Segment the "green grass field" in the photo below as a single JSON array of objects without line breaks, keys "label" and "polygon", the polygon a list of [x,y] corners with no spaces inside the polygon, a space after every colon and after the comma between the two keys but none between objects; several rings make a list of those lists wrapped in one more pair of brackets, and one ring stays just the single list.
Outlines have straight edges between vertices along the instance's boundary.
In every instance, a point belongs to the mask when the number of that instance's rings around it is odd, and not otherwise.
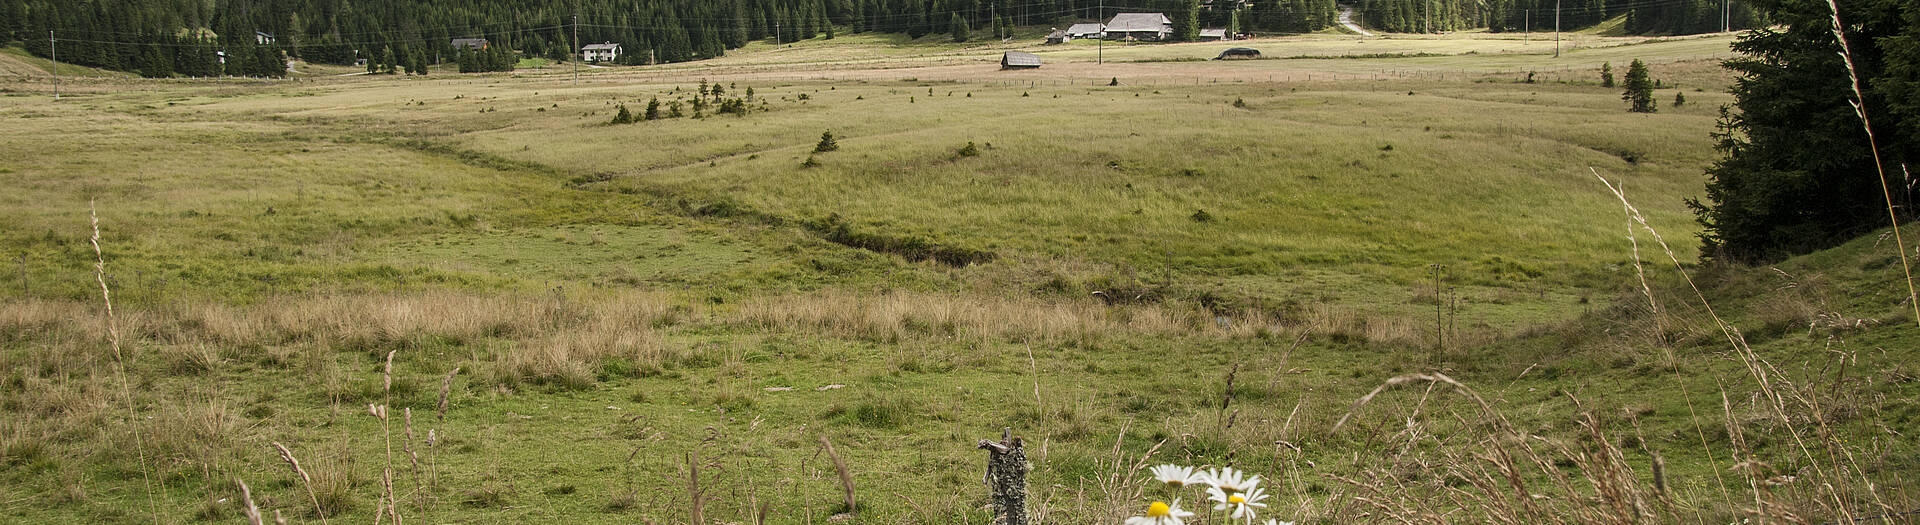
[{"label": "green grass field", "polygon": [[[1307,36],[1230,43],[1093,47],[849,35],[780,47],[758,44],[706,63],[584,69],[557,66],[493,75],[357,76],[325,68],[282,82],[103,80],[55,103],[27,79],[0,95],[0,243],[9,264],[0,294],[0,517],[34,523],[241,521],[237,478],[261,506],[303,522],[375,519],[390,465],[400,515],[422,522],[689,523],[696,508],[711,522],[815,523],[851,510],[857,523],[988,522],[977,441],[1009,427],[1027,440],[1037,515],[1052,523],[1116,522],[1145,508],[1136,461],[1235,466],[1266,475],[1275,497],[1266,515],[1303,523],[1488,520],[1510,496],[1483,452],[1538,446],[1539,463],[1514,468],[1541,512],[1616,517],[1623,493],[1642,500],[1645,521],[1742,520],[1756,496],[1816,520],[1914,503],[1914,321],[1902,311],[1897,255],[1876,236],[1770,268],[1699,267],[1687,198],[1699,195],[1728,75],[1714,66],[1730,36],[1662,40],[1584,35],[1562,57],[1518,35]],[[691,102],[702,83],[720,84],[749,111],[611,125],[616,108]],[[1632,115],[1596,71],[1640,58],[1653,62],[1661,112]],[[1639,230],[1637,262],[1622,205],[1593,172],[1618,184],[1676,251],[1672,262]],[[1414,384],[1353,405],[1392,377],[1445,373],[1487,404],[1438,383]],[[1038,49],[1047,67],[1002,73],[993,62],[1005,49]],[[823,436],[847,459],[858,504],[848,510]],[[1267,60],[1196,62],[1234,44],[1261,47]],[[1746,335],[1751,354],[1725,340],[1700,297]],[[97,207],[106,271],[96,280],[88,206]],[[271,444],[287,445],[314,479],[297,479]],[[1852,487],[1846,504],[1823,500],[1815,480]],[[1658,310],[1642,294],[1635,263],[1645,262]],[[1672,270],[1677,261],[1700,281],[1699,297]],[[111,287],[115,318],[102,315],[100,281]],[[1744,355],[1776,367],[1756,382]],[[390,405],[390,426],[368,413],[368,404]],[[1489,515],[1441,512],[1469,501]],[[813,151],[829,130],[840,148]]]}]

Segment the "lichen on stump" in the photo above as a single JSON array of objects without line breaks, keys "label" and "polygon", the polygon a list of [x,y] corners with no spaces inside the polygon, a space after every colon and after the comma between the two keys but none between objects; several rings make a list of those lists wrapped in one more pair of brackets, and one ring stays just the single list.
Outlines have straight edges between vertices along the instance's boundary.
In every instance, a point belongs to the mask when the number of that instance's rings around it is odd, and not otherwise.
[{"label": "lichen on stump", "polygon": [[1032,467],[1025,454],[1022,440],[1011,435],[1010,428],[1004,428],[1002,439],[998,442],[983,439],[979,441],[978,448],[987,450],[989,454],[986,474],[983,480],[989,487],[997,525],[1028,525],[1026,478]]}]

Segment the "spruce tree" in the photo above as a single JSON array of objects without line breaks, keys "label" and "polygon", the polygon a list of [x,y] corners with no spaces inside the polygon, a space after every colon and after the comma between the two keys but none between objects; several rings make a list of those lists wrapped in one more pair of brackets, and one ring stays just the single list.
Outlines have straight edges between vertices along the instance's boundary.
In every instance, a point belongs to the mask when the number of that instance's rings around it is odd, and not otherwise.
[{"label": "spruce tree", "polygon": [[745,46],[750,40],[750,29],[752,25],[745,9],[743,0],[731,0],[729,8],[731,26],[727,32],[727,46],[731,48],[737,48]]},{"label": "spruce tree", "polygon": [[1649,77],[1649,73],[1645,63],[1636,58],[1630,65],[1625,77],[1625,90],[1621,98],[1630,104],[1630,112],[1651,113],[1657,111],[1657,103],[1653,97],[1653,84]]},{"label": "spruce tree", "polygon": [[1178,9],[1174,11],[1173,21],[1173,40],[1180,41],[1193,41],[1198,39],[1199,29],[1199,0],[1178,0]]},{"label": "spruce tree", "polygon": [[140,74],[145,77],[152,78],[163,78],[172,76],[172,60],[164,56],[158,46],[147,46],[140,56]]},{"label": "spruce tree", "polygon": [[[1755,2],[1766,13],[1765,26],[1745,33],[1732,46],[1737,55],[1723,64],[1741,80],[1732,85],[1733,106],[1721,113],[1720,128],[1714,135],[1721,158],[1707,171],[1706,198],[1689,201],[1703,227],[1701,257],[1739,262],[1768,262],[1849,241],[1856,236],[1889,228],[1888,199],[1859,116],[1854,109],[1849,69],[1837,51],[1829,5],[1823,2]],[[1908,1],[1884,4],[1838,3],[1855,60],[1855,72],[1866,90],[1866,111],[1877,133],[1878,147],[1893,183],[1890,197],[1904,224],[1913,215],[1915,194],[1902,180],[1897,162],[1920,158],[1920,25],[1914,24],[1920,5]]]},{"label": "spruce tree", "polygon": [[645,121],[658,120],[660,117],[660,103],[657,97],[650,99],[647,105],[643,117]]},{"label": "spruce tree", "polygon": [[830,130],[823,133],[814,151],[816,153],[830,152],[839,149],[837,142]]},{"label": "spruce tree", "polygon": [[955,13],[950,16],[949,27],[954,42],[966,42],[971,31],[966,21],[959,13]]},{"label": "spruce tree", "polygon": [[1601,75],[1602,87],[1609,88],[1615,87],[1615,80],[1612,68],[1611,67],[1610,62],[1604,62],[1601,71]]},{"label": "spruce tree", "polygon": [[257,51],[260,56],[256,63],[261,67],[260,76],[271,78],[284,78],[287,73],[287,57],[279,48],[268,46],[257,47]]}]

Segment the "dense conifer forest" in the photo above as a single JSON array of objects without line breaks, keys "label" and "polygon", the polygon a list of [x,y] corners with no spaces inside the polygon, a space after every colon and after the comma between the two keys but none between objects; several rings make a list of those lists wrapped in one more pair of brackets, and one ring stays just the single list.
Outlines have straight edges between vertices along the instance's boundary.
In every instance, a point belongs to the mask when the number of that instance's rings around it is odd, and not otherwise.
[{"label": "dense conifer forest", "polygon": [[1585,28],[1624,16],[1623,32],[1634,34],[1694,34],[1755,28],[1764,22],[1760,13],[1748,0],[1359,0],[1356,4],[1355,22],[1369,27],[1396,32],[1442,32],[1485,28],[1495,32],[1553,31],[1557,11],[1561,30]]},{"label": "dense conifer forest", "polygon": [[[351,64],[366,59],[370,71],[424,71],[429,64],[462,63],[461,71],[508,70],[520,58],[566,59],[579,42],[621,42],[626,63],[677,62],[714,57],[753,41],[791,42],[846,32],[900,33],[916,38],[929,35],[1010,34],[1013,26],[1057,26],[1129,11],[1163,11],[1175,20],[1176,39],[1192,39],[1200,26],[1227,28],[1236,32],[1285,33],[1318,31],[1337,23],[1336,0],[1276,0],[1269,2],[1178,0],[737,0],[481,0],[466,2],[423,0],[365,1],[335,0],[0,0],[0,40],[15,42],[38,55],[49,56],[57,38],[61,61],[152,76],[283,76],[281,55],[318,63]],[[1386,31],[1419,32],[1486,28],[1504,32],[1535,28],[1551,27],[1553,4],[1542,0],[1358,0],[1356,21]],[[1564,0],[1562,28],[1582,27],[1625,14],[1630,31],[1644,33],[1687,33],[1719,30],[1724,6],[1731,5],[1727,19],[1735,29],[1752,26],[1757,18],[1745,3],[1716,0]],[[490,47],[469,52],[451,45],[455,38],[485,38]]]}]

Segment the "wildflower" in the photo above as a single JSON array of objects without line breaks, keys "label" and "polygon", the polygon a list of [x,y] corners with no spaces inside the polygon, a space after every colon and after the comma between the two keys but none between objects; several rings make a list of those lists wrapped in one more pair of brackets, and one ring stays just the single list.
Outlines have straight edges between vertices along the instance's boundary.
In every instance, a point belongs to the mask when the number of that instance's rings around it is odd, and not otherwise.
[{"label": "wildflower", "polygon": [[1243,471],[1238,471],[1230,467],[1226,467],[1213,471],[1209,471],[1203,474],[1208,479],[1207,483],[1225,493],[1234,493],[1250,491],[1257,486],[1261,478],[1257,475],[1248,478]]},{"label": "wildflower", "polygon": [[1265,525],[1294,525],[1293,522],[1285,522],[1270,518],[1265,523]]},{"label": "wildflower", "polygon": [[1263,488],[1251,487],[1245,492],[1227,492],[1218,487],[1209,488],[1209,499],[1215,503],[1214,510],[1219,511],[1229,511],[1230,518],[1237,520],[1245,520],[1251,522],[1254,518],[1254,507],[1265,508],[1267,504],[1260,502],[1268,497]]},{"label": "wildflower", "polygon": [[1184,467],[1170,464],[1166,464],[1150,468],[1156,480],[1176,488],[1194,484],[1207,484],[1207,479],[1201,473],[1197,473],[1192,467]]},{"label": "wildflower", "polygon": [[1171,505],[1164,502],[1156,501],[1151,504],[1145,516],[1130,517],[1123,523],[1127,525],[1184,525],[1183,518],[1193,517],[1194,513],[1180,508],[1180,501],[1176,498]]}]

